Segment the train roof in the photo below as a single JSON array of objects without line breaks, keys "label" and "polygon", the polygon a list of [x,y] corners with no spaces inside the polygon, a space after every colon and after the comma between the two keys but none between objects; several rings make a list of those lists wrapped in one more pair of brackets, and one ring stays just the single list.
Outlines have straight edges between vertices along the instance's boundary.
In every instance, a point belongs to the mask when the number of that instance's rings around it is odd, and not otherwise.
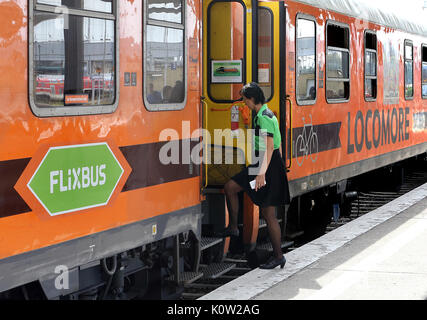
[{"label": "train roof", "polygon": [[367,5],[356,0],[294,0],[294,1],[311,5],[322,9],[326,9],[371,22],[384,26],[423,36],[427,36],[427,24],[418,23],[411,21],[409,17],[402,17],[402,12],[397,12],[389,8],[380,8],[374,4],[376,2],[372,1],[372,5],[367,6]]}]

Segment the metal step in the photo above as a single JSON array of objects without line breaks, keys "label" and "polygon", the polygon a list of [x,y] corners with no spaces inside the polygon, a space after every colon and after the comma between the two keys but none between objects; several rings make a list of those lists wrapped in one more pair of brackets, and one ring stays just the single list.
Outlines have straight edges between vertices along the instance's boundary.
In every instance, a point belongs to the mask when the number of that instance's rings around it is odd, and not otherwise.
[{"label": "metal step", "polygon": [[[263,243],[257,244],[257,245],[256,249],[259,250],[272,252],[273,250],[271,242],[265,242],[267,243]],[[294,245],[294,241],[282,241],[281,246],[282,249],[290,247]]]},{"label": "metal step", "polygon": [[[184,272],[179,275],[179,283],[183,285],[185,285],[190,284],[203,277],[203,273],[201,272]],[[166,281],[173,282],[175,282],[175,275],[172,275],[167,278],[166,277]]]},{"label": "metal step", "polygon": [[[265,219],[261,218],[259,220],[259,229],[261,229],[267,227],[267,223]],[[279,224],[280,223],[282,222],[282,219],[277,219]]]},{"label": "metal step", "polygon": [[223,239],[222,238],[208,237],[202,237],[200,245],[202,251],[211,247],[217,244],[222,243]]},{"label": "metal step", "polygon": [[203,274],[203,279],[215,279],[226,273],[232,269],[237,265],[233,263],[212,263],[214,264],[206,265],[200,265],[200,270]]},{"label": "metal step", "polygon": [[302,230],[298,231],[296,231],[292,233],[286,233],[286,238],[291,239],[295,239],[300,237],[304,235],[304,231]]},{"label": "metal step", "polygon": [[186,292],[182,293],[182,298],[185,300],[195,300],[205,295],[207,293],[191,293]]}]

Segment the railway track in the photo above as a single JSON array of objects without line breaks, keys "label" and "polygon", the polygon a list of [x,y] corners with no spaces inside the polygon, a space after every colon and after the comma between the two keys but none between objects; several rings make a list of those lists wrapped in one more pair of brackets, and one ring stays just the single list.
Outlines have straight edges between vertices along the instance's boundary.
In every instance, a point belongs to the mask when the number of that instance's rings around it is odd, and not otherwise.
[{"label": "railway track", "polygon": [[[424,168],[416,168],[408,169],[404,176],[403,183],[398,191],[383,191],[379,190],[365,191],[359,191],[357,199],[352,202],[350,213],[348,216],[336,217],[332,217],[330,224],[326,228],[325,234],[330,232],[359,217],[380,207],[405,194],[427,182],[427,172]],[[252,270],[248,264],[248,262],[244,254],[238,254],[229,256],[224,259],[225,264],[233,265],[233,267],[223,273],[218,273],[216,277],[208,279],[206,278],[201,278],[195,282],[184,285],[184,291],[181,298],[183,300],[194,300],[199,298]],[[302,240],[293,242],[283,242],[282,246],[285,254],[305,244]],[[264,221],[260,221],[261,226]]]}]

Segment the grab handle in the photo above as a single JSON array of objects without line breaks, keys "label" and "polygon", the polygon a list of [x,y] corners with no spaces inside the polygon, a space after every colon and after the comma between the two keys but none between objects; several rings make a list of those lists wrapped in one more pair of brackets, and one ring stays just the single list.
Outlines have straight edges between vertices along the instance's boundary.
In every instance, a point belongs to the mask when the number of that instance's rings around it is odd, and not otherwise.
[{"label": "grab handle", "polygon": [[293,149],[293,132],[292,113],[292,100],[291,100],[289,95],[286,95],[286,101],[288,101],[290,106],[289,119],[290,117],[290,152],[289,161],[289,165],[287,168],[289,172],[289,168],[290,170],[292,165]]},{"label": "grab handle", "polygon": [[[203,188],[206,188],[208,185],[208,158],[207,160],[208,154],[208,142],[206,137],[203,137],[204,141],[204,150],[205,160],[204,164],[205,168],[205,183]],[[205,130],[203,130],[203,133],[207,132],[208,128],[208,105],[206,101],[205,100],[205,96],[204,98],[202,95],[201,100],[202,103],[205,108],[204,117],[205,115]]]}]

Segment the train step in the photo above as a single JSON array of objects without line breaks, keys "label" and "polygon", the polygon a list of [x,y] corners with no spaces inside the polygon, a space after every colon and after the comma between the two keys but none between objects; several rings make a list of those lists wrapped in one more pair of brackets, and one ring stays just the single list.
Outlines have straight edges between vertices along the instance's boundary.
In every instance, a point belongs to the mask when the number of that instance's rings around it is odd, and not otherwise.
[{"label": "train step", "polygon": [[197,293],[195,293],[183,292],[181,297],[183,298],[181,299],[188,300],[195,300],[203,296],[204,295],[206,294],[201,292]]},{"label": "train step", "polygon": [[[263,243],[257,244],[256,250],[258,250],[272,252],[273,250],[271,242],[265,242],[267,243]],[[288,248],[294,245],[294,241],[282,241],[281,246],[282,249],[287,248]]]},{"label": "train step", "polygon": [[203,274],[203,279],[215,279],[219,277],[228,272],[236,266],[236,264],[232,263],[212,263],[214,264],[206,265],[200,265],[200,270]]},{"label": "train step", "polygon": [[[259,224],[259,229],[267,227],[267,223],[265,219],[261,218],[260,217]],[[279,224],[280,223],[282,222],[282,219],[277,219]]]},{"label": "train step", "polygon": [[[179,274],[179,284],[182,285],[187,285],[192,283],[203,277],[204,274],[201,272],[184,272]],[[167,278],[166,277],[166,281],[171,282],[175,282],[175,275],[172,275]]]},{"label": "train step", "polygon": [[222,243],[223,239],[224,238],[208,237],[202,237],[200,245],[200,250],[202,251],[207,249],[211,247],[220,243]]},{"label": "train step", "polygon": [[291,232],[286,233],[286,238],[292,240],[293,240],[300,237],[304,235],[304,231],[302,229],[301,231],[297,231],[290,233]]},{"label": "train step", "polygon": [[[200,243],[200,250],[202,251],[207,249],[215,245],[220,244],[223,240],[222,238],[212,237],[202,237]],[[191,244],[190,242],[186,242],[186,243],[180,245],[180,248],[183,249],[189,249],[191,248]]]}]

